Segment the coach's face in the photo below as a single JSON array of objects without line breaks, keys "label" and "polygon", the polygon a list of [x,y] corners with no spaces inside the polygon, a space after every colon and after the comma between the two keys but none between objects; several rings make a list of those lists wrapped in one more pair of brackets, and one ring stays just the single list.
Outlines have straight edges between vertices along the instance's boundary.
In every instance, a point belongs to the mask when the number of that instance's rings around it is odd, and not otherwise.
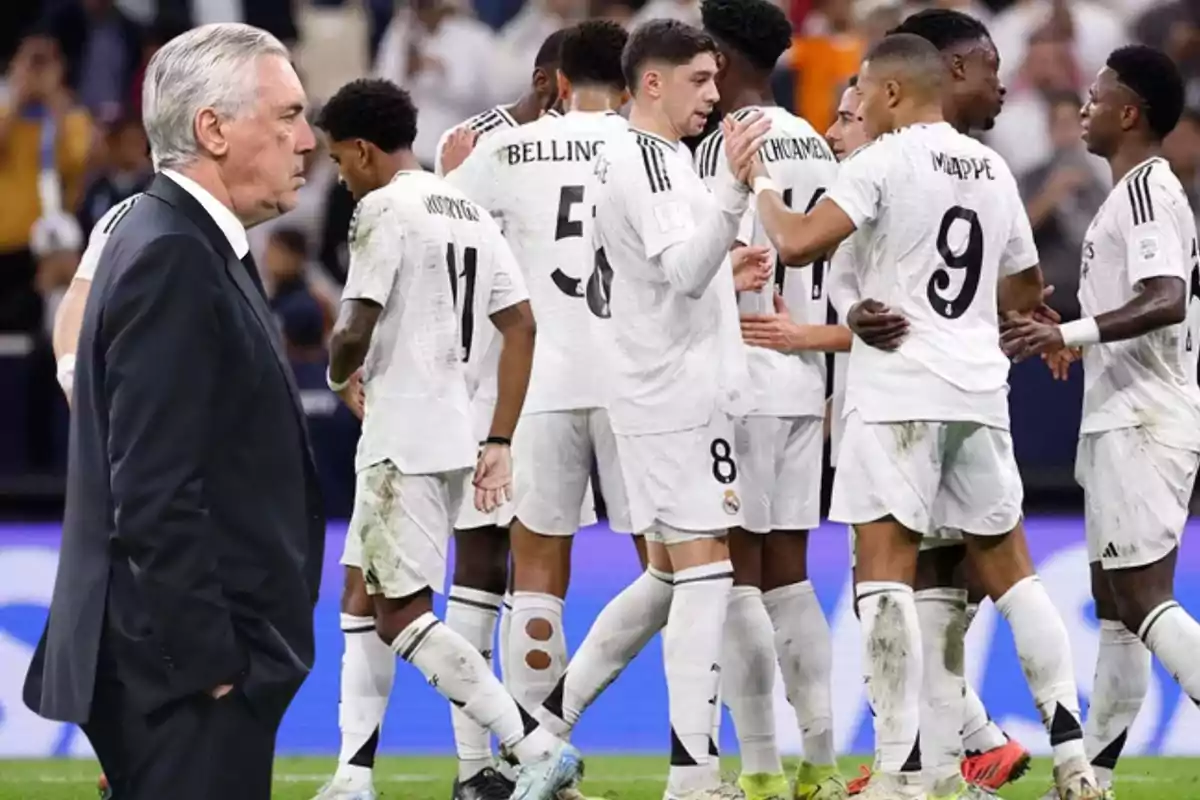
[{"label": "coach's face", "polygon": [[671,67],[665,73],[665,90],[663,94],[664,107],[670,121],[682,137],[695,136],[703,131],[719,97],[716,81],[718,66],[714,53],[699,53],[688,63]]},{"label": "coach's face", "polygon": [[298,189],[304,184],[305,155],[315,147],[314,134],[305,116],[306,94],[290,62],[279,56],[265,56],[257,60],[257,91],[251,104],[235,119],[222,121],[225,151],[221,160],[222,175],[229,190],[234,212],[249,226],[287,212],[296,206]]}]

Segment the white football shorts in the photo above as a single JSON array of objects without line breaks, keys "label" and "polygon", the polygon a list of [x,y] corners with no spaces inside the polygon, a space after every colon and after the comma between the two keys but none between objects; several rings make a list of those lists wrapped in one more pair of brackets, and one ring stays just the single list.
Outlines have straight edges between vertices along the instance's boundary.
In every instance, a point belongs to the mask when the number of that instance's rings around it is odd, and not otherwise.
[{"label": "white football shorts", "polygon": [[591,488],[591,467],[594,456],[611,529],[623,533],[631,532],[628,505],[618,462],[615,439],[606,409],[587,409],[544,412],[522,416],[514,438],[514,462],[522,465],[516,474],[514,500],[517,518],[534,533],[550,536],[571,536],[581,528],[596,522],[594,498]]},{"label": "white football shorts", "polygon": [[[743,525],[740,472],[736,459],[733,422],[725,413],[716,410],[708,424],[689,429],[656,434],[616,435],[617,450],[628,501],[632,531],[646,536],[649,541],[660,540],[655,529],[671,533],[685,532],[708,536],[723,536],[729,528]],[[681,540],[676,535],[667,539]]]},{"label": "white football shorts", "polygon": [[854,410],[847,420],[834,482],[830,519],[850,524],[865,523],[892,516],[908,529],[928,537],[945,528],[977,535],[1005,535],[1013,529],[1022,516],[1023,488],[1013,453],[1010,432],[971,422],[943,422],[929,421],[868,423]]},{"label": "white football shorts", "polygon": [[824,445],[823,418],[814,416],[783,417],[752,416],[735,420],[735,440],[736,462],[741,469],[743,528],[752,532],[765,534],[773,530],[812,530],[820,523],[820,498]]},{"label": "white football shorts", "polygon": [[1200,453],[1165,445],[1156,440],[1144,426],[1080,435],[1076,459],[1076,480],[1085,491],[1085,521],[1089,563],[1099,562],[1106,571],[1144,566],[1160,561],[1179,545],[1189,512],[1189,504],[1200,461]]},{"label": "white football shorts", "polygon": [[469,481],[470,470],[421,475],[405,475],[390,461],[382,461],[360,470],[357,475],[354,506],[348,529],[341,564],[362,569],[367,593],[397,599],[410,596],[428,587],[441,594],[446,579],[447,547],[453,532],[452,525],[463,497],[464,480]]}]

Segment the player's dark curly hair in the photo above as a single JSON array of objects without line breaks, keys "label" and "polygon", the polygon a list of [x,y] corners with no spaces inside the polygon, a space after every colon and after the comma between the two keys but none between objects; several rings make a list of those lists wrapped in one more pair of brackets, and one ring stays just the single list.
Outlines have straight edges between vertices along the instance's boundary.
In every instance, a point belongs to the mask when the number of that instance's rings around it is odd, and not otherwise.
[{"label": "player's dark curly hair", "polygon": [[379,149],[389,153],[411,148],[417,132],[417,110],[408,92],[391,82],[383,79],[357,79],[341,87],[320,110],[314,125],[325,131],[334,142],[361,139],[376,145]]},{"label": "player's dark curly hair", "polygon": [[691,25],[673,19],[655,19],[640,25],[629,38],[622,56],[622,69],[627,86],[633,91],[638,86],[643,69],[649,62],[660,61],[675,66],[686,64],[701,53],[710,53],[717,57],[719,49],[713,38],[707,33]]},{"label": "player's dark curly hair", "polygon": [[551,33],[543,42],[535,56],[534,67],[548,70],[559,66],[560,62],[562,44],[571,28],[564,28]]},{"label": "player's dark curly hair", "polygon": [[1115,72],[1118,80],[1136,94],[1143,103],[1143,114],[1153,135],[1161,141],[1176,127],[1182,114],[1185,101],[1185,87],[1179,68],[1167,54],[1153,47],[1136,44],[1118,48],[1109,57],[1105,65]]},{"label": "player's dark curly hair", "polygon": [[783,10],[770,0],[703,0],[701,7],[703,27],[720,42],[748,59],[755,67],[768,72],[773,70],[782,54],[791,46],[792,26]]},{"label": "player's dark curly hair", "polygon": [[932,43],[940,52],[956,44],[981,40],[990,40],[990,34],[986,26],[976,18],[957,10],[935,7],[922,10],[907,17],[897,26],[888,32],[888,34],[906,33],[918,36]]},{"label": "player's dark curly hair", "polygon": [[560,70],[572,84],[605,86],[624,91],[626,83],[622,68],[622,54],[629,38],[625,28],[616,22],[590,19],[568,29],[562,41]]}]

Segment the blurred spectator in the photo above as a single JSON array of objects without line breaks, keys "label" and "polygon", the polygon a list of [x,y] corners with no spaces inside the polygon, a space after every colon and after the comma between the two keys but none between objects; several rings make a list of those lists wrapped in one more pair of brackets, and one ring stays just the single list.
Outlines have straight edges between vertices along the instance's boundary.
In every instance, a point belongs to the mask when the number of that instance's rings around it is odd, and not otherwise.
[{"label": "blurred spectator", "polygon": [[172,21],[168,19],[160,19],[144,33],[138,66],[129,84],[127,96],[128,115],[140,118],[142,109],[142,87],[146,68],[154,53],[169,40],[189,29],[185,22]]},{"label": "blurred spectator", "polygon": [[114,0],[80,0],[61,9],[50,18],[49,30],[59,40],[67,66],[67,84],[74,90],[79,101],[101,123],[112,122],[123,113],[129,86],[141,61],[141,28],[116,7]]},{"label": "blurred spectator", "polygon": [[547,37],[559,30],[581,19],[585,11],[583,0],[526,0],[520,11],[500,29],[497,40],[499,50],[503,57],[503,75],[497,78],[496,89],[500,97],[517,97],[527,89],[530,73],[531,53],[536,53]]},{"label": "blurred spectator", "polygon": [[615,22],[630,28],[636,11],[633,0],[589,0],[588,7],[588,18],[599,19]]},{"label": "blurred spectator", "polygon": [[1164,153],[1183,185],[1198,223],[1200,225],[1200,103],[1187,107],[1177,127],[1168,137],[1164,143]]},{"label": "blurred spectator", "polygon": [[680,21],[697,26],[701,26],[700,5],[699,0],[648,0],[634,15],[630,24],[631,29],[635,28],[649,20],[666,18]]},{"label": "blurred spectator", "polygon": [[[336,306],[329,298],[313,288],[309,280],[310,267],[306,236],[296,228],[278,227],[271,234],[263,258],[264,281],[270,298],[270,305],[283,323],[289,313],[299,313],[296,309],[316,309],[320,323],[316,332],[315,341],[317,346],[323,345],[326,333],[331,329],[336,313]],[[285,338],[289,346],[310,347],[313,343],[311,338],[298,338],[294,341],[287,338],[284,325]]]},{"label": "blurred spectator", "polygon": [[43,331],[47,337],[51,336],[55,312],[78,267],[82,254],[85,238],[78,223],[71,215],[64,212],[57,212],[36,221],[31,233],[30,250],[37,264],[35,285],[44,302]]},{"label": "blurred spectator", "polygon": [[78,206],[77,215],[80,226],[86,236],[100,217],[118,203],[143,190],[153,176],[146,137],[140,119],[130,116],[124,116],[110,125],[105,135],[102,168],[88,186]]},{"label": "blurred spectator", "polygon": [[408,89],[420,114],[413,152],[428,169],[432,168],[437,142],[443,132],[488,107],[497,97],[493,82],[494,60],[496,49],[493,33],[486,25],[469,16],[451,0],[412,0],[411,4],[396,11],[381,42],[374,70],[377,76],[389,79]]},{"label": "blurred spectator", "polygon": [[5,213],[0,216],[0,330],[37,330],[42,317],[42,303],[35,289],[36,262],[30,248],[33,225],[42,217],[75,207],[80,195],[93,135],[90,116],[75,106],[64,84],[64,68],[57,42],[49,36],[36,35],[25,38],[9,67],[9,99],[0,109],[0,197],[4,197]]},{"label": "blurred spectator", "polygon": [[1049,27],[1068,42],[1070,51],[1085,81],[1090,82],[1105,64],[1110,53],[1130,40],[1120,17],[1106,6],[1093,0],[1020,0],[997,16],[989,27],[1001,58],[1000,75],[1005,84],[1013,82],[1022,65],[1035,33]]},{"label": "blurred spectator", "polygon": [[1049,98],[1077,92],[1080,87],[1079,74],[1067,34],[1050,26],[1034,33],[1024,53],[1024,60],[1010,84],[1002,113],[998,116],[994,129],[987,134],[987,142],[1005,158],[1014,174],[1019,177],[1045,162],[1054,151],[1050,139]]},{"label": "blurred spectator", "polygon": [[838,101],[846,86],[850,76],[857,74],[866,43],[855,27],[853,0],[819,0],[815,12],[806,16],[803,32],[797,35],[787,58],[797,74],[795,84],[794,112],[808,121],[817,131],[825,131],[834,120]]},{"label": "blurred spectator", "polygon": [[1027,173],[1021,180],[1021,188],[1047,283],[1055,286],[1054,305],[1067,318],[1077,318],[1079,313],[1077,297],[1081,249],[1091,220],[1106,199],[1111,181],[1104,181],[1096,173],[1095,162],[1104,163],[1087,152],[1081,138],[1080,99],[1077,95],[1064,93],[1049,98],[1048,139],[1052,149],[1044,162]]},{"label": "blurred spectator", "polygon": [[1186,81],[1189,106],[1200,107],[1200,3],[1195,0],[1178,0],[1174,2],[1157,3],[1146,11],[1134,24],[1134,32],[1140,41],[1168,52],[1179,65]]}]

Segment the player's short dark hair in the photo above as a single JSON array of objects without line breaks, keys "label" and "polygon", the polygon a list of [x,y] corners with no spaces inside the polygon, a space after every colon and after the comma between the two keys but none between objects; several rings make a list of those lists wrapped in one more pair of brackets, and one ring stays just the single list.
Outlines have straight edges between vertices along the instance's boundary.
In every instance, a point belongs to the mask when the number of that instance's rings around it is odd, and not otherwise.
[{"label": "player's short dark hair", "polygon": [[571,28],[564,28],[551,33],[543,42],[535,56],[534,67],[547,70],[558,68],[560,64],[562,44]]},{"label": "player's short dark hair", "polygon": [[764,71],[773,70],[782,54],[790,47],[792,38],[792,26],[787,16],[779,6],[769,0],[702,0],[701,13],[704,30],[711,34],[719,41],[743,56],[756,67]]},{"label": "player's short dark hair", "polygon": [[673,19],[655,19],[640,25],[630,36],[622,55],[622,69],[627,86],[632,90],[638,85],[641,73],[648,62],[661,61],[674,66],[686,64],[701,53],[711,53],[715,56],[720,52],[716,42],[709,34],[691,25]]},{"label": "player's short dark hair", "polygon": [[626,89],[626,83],[622,68],[622,55],[629,37],[624,27],[614,21],[590,20],[581,23],[568,30],[562,40],[560,70],[572,84],[608,86],[618,90]]},{"label": "player's short dark hair", "polygon": [[417,110],[408,92],[388,80],[371,78],[353,80],[343,86],[323,105],[314,123],[336,141],[362,139],[389,153],[411,148],[417,133]]},{"label": "player's short dark hair", "polygon": [[938,51],[943,51],[954,45],[981,40],[991,40],[990,34],[986,26],[976,18],[957,10],[937,7],[922,10],[907,17],[897,26],[888,32],[889,35],[903,33],[918,36],[932,44]]},{"label": "player's short dark hair", "polygon": [[945,70],[940,54],[934,45],[926,39],[914,34],[896,33],[886,35],[870,49],[864,57],[864,62],[879,63],[888,63],[902,65],[909,75],[930,87],[940,86]]},{"label": "player's short dark hair", "polygon": [[1158,140],[1164,139],[1176,126],[1182,114],[1185,101],[1185,87],[1179,68],[1167,54],[1160,50],[1145,45],[1135,44],[1116,49],[1108,58],[1106,66],[1115,72],[1118,80],[1136,94],[1144,104],[1144,115],[1151,131]]},{"label": "player's short dark hair", "polygon": [[272,231],[270,239],[285,250],[296,256],[302,257],[307,254],[307,238],[303,231],[298,228],[290,226],[282,226]]}]

